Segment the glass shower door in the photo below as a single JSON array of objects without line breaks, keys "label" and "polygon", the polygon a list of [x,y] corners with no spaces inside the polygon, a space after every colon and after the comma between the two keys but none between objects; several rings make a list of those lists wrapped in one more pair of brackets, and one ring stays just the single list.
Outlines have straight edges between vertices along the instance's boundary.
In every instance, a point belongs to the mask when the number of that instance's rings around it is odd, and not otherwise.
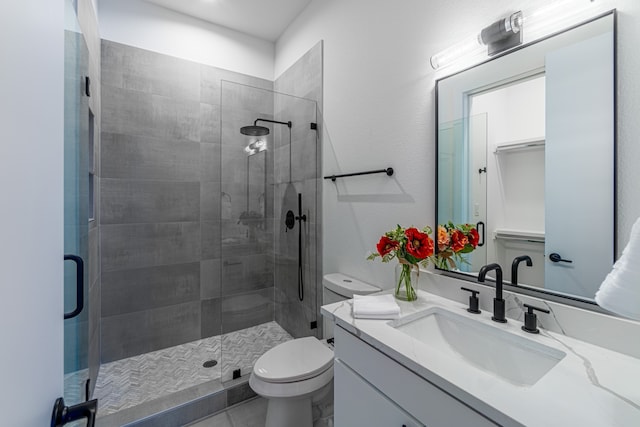
[{"label": "glass shower door", "polygon": [[487,261],[487,177],[492,168],[487,159],[487,114],[479,114],[470,117],[440,124],[438,131],[438,201],[437,224],[446,224],[450,222],[457,224],[475,224],[480,235],[480,242],[477,248],[471,253],[464,255],[465,263],[459,263],[454,267],[460,271],[469,272],[478,271]]},{"label": "glass shower door", "polygon": [[[64,395],[65,403],[70,406],[86,400],[86,382],[89,377],[88,366],[88,346],[89,338],[87,297],[88,293],[88,269],[86,263],[88,256],[89,194],[88,157],[90,115],[87,98],[84,94],[85,77],[88,72],[88,50],[83,36],[78,27],[73,6],[67,1],[67,19],[65,33],[64,163],[64,251],[65,255],[64,282]],[[80,301],[84,306],[83,311],[71,318],[71,313],[78,311]],[[82,299],[78,302],[78,283],[82,284]],[[78,268],[82,262],[84,268]]]},{"label": "glass shower door", "polygon": [[316,102],[273,92],[267,84],[262,88],[223,81],[221,87],[221,274],[222,382],[250,374],[256,360],[265,352],[276,345],[294,338],[311,335],[319,336],[317,294],[317,259],[318,152],[317,133],[310,123],[316,123]]}]

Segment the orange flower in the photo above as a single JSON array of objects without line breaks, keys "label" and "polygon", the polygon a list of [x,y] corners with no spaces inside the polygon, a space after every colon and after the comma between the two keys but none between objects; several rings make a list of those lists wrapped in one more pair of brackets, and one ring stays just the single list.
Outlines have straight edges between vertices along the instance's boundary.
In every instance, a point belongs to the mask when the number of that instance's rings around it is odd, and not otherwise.
[{"label": "orange flower", "polygon": [[443,251],[447,248],[450,243],[450,237],[445,227],[444,227],[440,225],[438,227],[438,234],[437,238],[439,251]]},{"label": "orange flower", "polygon": [[380,256],[384,256],[391,252],[392,251],[398,248],[399,244],[395,241],[386,236],[382,236],[378,244],[377,245],[377,249]]},{"label": "orange flower", "polygon": [[451,246],[454,252],[459,252],[464,249],[469,242],[467,238],[463,232],[459,230],[454,230],[451,235],[451,242],[452,242]]}]

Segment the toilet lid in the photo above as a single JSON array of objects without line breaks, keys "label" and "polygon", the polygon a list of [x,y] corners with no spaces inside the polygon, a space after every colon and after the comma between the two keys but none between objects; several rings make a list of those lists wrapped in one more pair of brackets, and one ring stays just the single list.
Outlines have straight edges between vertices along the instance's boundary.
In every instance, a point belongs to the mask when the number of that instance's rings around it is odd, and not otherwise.
[{"label": "toilet lid", "polygon": [[280,383],[300,381],[317,376],[333,365],[333,351],[324,345],[316,337],[306,337],[293,340],[280,344],[264,353],[255,363],[253,373],[260,379],[267,382]]}]

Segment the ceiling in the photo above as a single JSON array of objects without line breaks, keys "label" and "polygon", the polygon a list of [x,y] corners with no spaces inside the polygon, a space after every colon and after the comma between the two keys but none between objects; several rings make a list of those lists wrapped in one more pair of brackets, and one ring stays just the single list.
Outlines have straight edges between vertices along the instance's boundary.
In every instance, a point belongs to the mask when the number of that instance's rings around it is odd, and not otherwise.
[{"label": "ceiling", "polygon": [[144,0],[146,1],[186,15],[194,17],[269,41],[275,42],[288,26],[312,0]]}]

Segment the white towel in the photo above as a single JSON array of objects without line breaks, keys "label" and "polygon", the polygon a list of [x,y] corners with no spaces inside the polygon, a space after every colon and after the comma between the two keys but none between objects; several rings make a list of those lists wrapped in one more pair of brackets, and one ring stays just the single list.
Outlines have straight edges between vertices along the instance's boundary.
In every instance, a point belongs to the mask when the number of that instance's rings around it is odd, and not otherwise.
[{"label": "white towel", "polygon": [[632,228],[630,239],[619,260],[614,264],[613,269],[607,276],[601,285],[594,298],[600,307],[629,318],[640,320],[640,218],[637,219]]},{"label": "white towel", "polygon": [[385,294],[383,295],[367,295],[369,296],[354,295],[353,308],[353,317],[361,319],[397,319],[400,314],[400,308],[396,302],[394,296],[390,294]]}]

